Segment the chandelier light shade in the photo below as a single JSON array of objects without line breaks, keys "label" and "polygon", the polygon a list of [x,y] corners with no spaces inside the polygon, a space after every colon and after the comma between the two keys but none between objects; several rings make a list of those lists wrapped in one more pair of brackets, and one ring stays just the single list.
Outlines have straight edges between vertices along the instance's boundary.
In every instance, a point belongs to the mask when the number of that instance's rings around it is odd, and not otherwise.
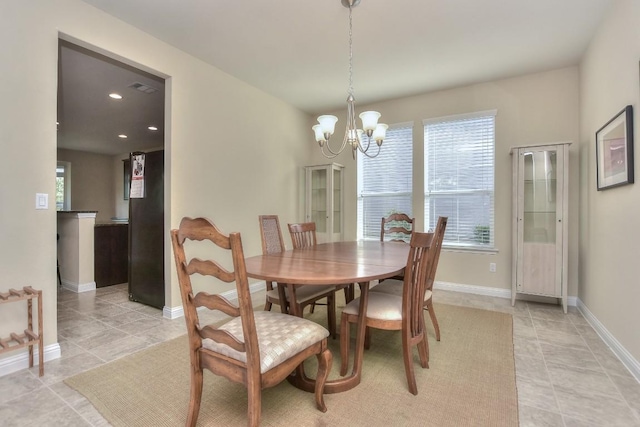
[{"label": "chandelier light shade", "polygon": [[[335,115],[322,115],[317,118],[318,124],[311,127],[323,155],[328,158],[333,158],[338,155],[349,145],[352,150],[352,155],[355,160],[357,151],[371,158],[377,157],[385,137],[388,124],[378,123],[381,113],[374,111],[366,111],[359,114],[362,124],[362,129],[356,127],[355,99],[353,93],[353,79],[352,22],[352,9],[359,4],[361,0],[341,0],[342,5],[349,9],[349,86],[347,102],[347,123],[344,138],[341,145],[338,149],[332,148],[329,141],[335,130],[335,125],[338,119]],[[370,152],[372,139],[377,147],[375,154]]]}]

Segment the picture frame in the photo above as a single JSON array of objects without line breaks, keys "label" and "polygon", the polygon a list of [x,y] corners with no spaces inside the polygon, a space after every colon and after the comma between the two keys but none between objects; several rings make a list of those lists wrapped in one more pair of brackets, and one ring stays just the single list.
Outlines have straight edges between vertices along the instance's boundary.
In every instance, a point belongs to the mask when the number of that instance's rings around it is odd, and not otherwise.
[{"label": "picture frame", "polygon": [[617,114],[596,132],[597,191],[599,191],[633,183],[634,179],[633,130],[633,109],[631,105],[627,105],[624,109]]}]

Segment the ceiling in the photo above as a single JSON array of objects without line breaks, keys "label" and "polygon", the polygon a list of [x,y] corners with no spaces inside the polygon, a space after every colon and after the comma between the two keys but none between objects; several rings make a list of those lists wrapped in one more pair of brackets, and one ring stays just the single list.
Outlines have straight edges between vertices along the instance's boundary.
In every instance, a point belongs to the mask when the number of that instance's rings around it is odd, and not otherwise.
[{"label": "ceiling", "polygon": [[[57,144],[59,148],[111,155],[162,147],[164,143],[164,80],[73,44],[60,40],[59,45],[58,99],[58,121]],[[135,84],[141,84],[140,88],[149,91],[156,89],[152,94],[130,87]],[[109,97],[109,93],[119,93],[123,99],[116,100]],[[147,128],[154,125],[158,130],[152,131]],[[126,139],[118,137],[126,134]]]},{"label": "ceiling", "polygon": [[[601,21],[615,0],[363,0],[353,11],[353,84],[357,105],[558,68],[577,64]],[[347,96],[349,71],[348,60],[348,11],[339,0],[244,0],[82,0],[230,74],[311,114],[316,114],[343,107]]]}]

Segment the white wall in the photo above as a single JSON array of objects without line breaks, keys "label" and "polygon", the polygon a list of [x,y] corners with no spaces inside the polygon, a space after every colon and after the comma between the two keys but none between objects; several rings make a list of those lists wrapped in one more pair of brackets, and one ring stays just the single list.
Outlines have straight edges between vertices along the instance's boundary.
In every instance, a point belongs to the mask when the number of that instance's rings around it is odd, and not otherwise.
[{"label": "white wall", "polygon": [[[0,247],[1,290],[28,284],[44,290],[45,346],[56,342],[56,216],[54,204],[47,210],[35,210],[35,193],[48,193],[52,202],[55,191],[57,69],[58,35],[145,70],[167,78],[165,204],[166,230],[177,227],[182,216],[208,216],[225,232],[238,231],[242,233],[246,256],[259,254],[261,249],[257,216],[266,212],[293,219],[298,213],[299,170],[309,161],[308,138],[308,115],[82,2],[75,0],[35,0],[27,2],[0,2],[0,76],[0,128],[2,132],[0,228],[3,243]],[[172,307],[181,305],[168,235],[166,246],[166,305]],[[0,337],[12,330],[23,328],[23,308],[4,305],[0,308]]]},{"label": "white wall", "polygon": [[[495,244],[498,252],[494,254],[446,251],[442,251],[436,280],[441,281],[495,288],[511,289],[511,263],[512,173],[510,147],[528,144],[578,140],[579,124],[579,79],[577,66],[562,69],[447,90],[368,105],[357,105],[357,112],[373,109],[382,113],[382,121],[389,124],[413,121],[414,193],[413,213],[417,221],[416,230],[424,230],[424,190],[423,173],[424,141],[422,119],[496,109],[495,198]],[[570,222],[569,271],[569,296],[576,296],[578,291],[577,257],[578,247],[578,144],[574,143],[570,150],[570,194],[569,217]],[[356,239],[356,164],[351,158],[351,152],[347,150],[334,161],[345,165],[346,190],[345,195],[346,239]],[[332,112],[340,118],[336,131],[340,139],[343,135],[346,107],[342,110]],[[326,163],[318,148],[314,148],[314,163]],[[489,273],[489,262],[497,263],[497,273]]]},{"label": "white wall", "polygon": [[[584,57],[580,69],[581,118],[580,137],[581,148],[580,227],[580,279],[579,296],[591,312],[636,360],[640,360],[640,336],[638,332],[640,323],[640,263],[638,257],[640,246],[640,230],[637,225],[640,208],[640,181],[638,165],[640,106],[638,100],[640,95],[639,76],[640,42],[640,3],[636,0],[619,0],[614,6],[610,14],[599,29]],[[632,105],[634,109],[635,161],[635,184],[597,192],[596,185],[595,132],[627,105]]]}]

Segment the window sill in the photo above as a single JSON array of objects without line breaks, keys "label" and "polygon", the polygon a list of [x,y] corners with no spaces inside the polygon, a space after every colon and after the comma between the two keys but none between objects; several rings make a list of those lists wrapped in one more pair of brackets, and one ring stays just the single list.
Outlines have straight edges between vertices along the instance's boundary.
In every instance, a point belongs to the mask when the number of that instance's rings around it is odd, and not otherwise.
[{"label": "window sill", "polygon": [[495,248],[487,248],[475,246],[459,246],[443,244],[442,249],[447,252],[473,253],[482,254],[496,254],[500,251]]}]

